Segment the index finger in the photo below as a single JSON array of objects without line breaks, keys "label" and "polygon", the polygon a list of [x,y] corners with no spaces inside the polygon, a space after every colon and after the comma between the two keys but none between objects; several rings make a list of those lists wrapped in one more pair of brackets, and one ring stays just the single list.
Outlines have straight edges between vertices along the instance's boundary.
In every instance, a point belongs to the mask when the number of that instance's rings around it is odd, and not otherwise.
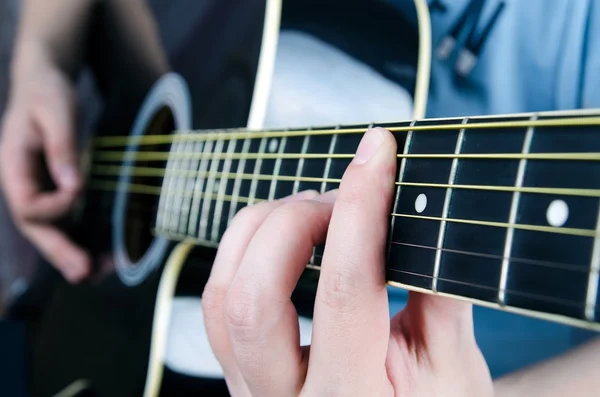
[{"label": "index finger", "polygon": [[343,176],[330,223],[316,298],[313,327],[313,335],[308,376],[309,383],[320,374],[327,373],[327,381],[352,391],[353,395],[376,395],[366,380],[377,380],[382,386],[390,330],[389,313],[384,271],[385,249],[394,185],[396,165],[396,140],[387,130],[376,128],[368,131],[363,138],[355,157]]}]

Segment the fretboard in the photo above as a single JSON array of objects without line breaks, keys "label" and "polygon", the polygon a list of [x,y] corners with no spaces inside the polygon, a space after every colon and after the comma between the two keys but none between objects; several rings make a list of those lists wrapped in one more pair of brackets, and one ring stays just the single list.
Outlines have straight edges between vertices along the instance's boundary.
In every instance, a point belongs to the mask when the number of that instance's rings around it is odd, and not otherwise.
[{"label": "fretboard", "polygon": [[[484,117],[375,124],[392,130],[398,144],[398,172],[394,204],[391,210],[388,248],[387,277],[391,285],[467,299],[476,303],[598,329],[600,321],[599,282],[600,252],[600,112],[578,114],[530,114],[491,118]],[[307,189],[323,192],[336,188],[368,125],[256,132],[249,131],[198,132],[195,139],[187,133],[172,144],[162,188],[156,232],[174,238],[191,238],[201,244],[216,246],[235,214],[244,206],[263,200],[273,200]],[[320,266],[323,247],[315,247],[311,267]]]}]

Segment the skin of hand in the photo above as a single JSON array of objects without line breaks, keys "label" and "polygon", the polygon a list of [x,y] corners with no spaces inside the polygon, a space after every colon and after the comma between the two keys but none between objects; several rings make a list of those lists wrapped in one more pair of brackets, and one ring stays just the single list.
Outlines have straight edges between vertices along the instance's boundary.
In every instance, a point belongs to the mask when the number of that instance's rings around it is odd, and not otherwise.
[{"label": "skin of hand", "polygon": [[[80,281],[88,275],[91,267],[90,258],[84,250],[76,245],[56,226],[56,222],[68,215],[81,191],[82,183],[74,125],[76,114],[75,92],[71,81],[55,64],[44,46],[28,43],[21,46],[18,53],[19,65],[11,81],[12,85],[8,105],[2,121],[2,132],[0,144],[0,181],[14,220],[20,230],[40,251],[43,256],[59,270],[68,281],[75,283]],[[47,170],[56,188],[49,191],[42,186],[42,161],[45,161]]]},{"label": "skin of hand", "polygon": [[[396,164],[396,141],[386,129],[370,129],[363,138],[354,159],[344,175],[339,190],[321,194],[309,190],[276,202],[263,202],[240,211],[225,234],[203,295],[202,303],[210,344],[223,369],[228,386],[233,396],[474,396],[480,397],[493,396],[493,386],[488,367],[475,341],[471,304],[440,297],[411,292],[407,308],[390,319],[384,271],[385,245],[393,193]],[[315,303],[311,347],[300,347],[298,315],[289,297],[311,256],[313,246],[324,242],[327,238]]]}]

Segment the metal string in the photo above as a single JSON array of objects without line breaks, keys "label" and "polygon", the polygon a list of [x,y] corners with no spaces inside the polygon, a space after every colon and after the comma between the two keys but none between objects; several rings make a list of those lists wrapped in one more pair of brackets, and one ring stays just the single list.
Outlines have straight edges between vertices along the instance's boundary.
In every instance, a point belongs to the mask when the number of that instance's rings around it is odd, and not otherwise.
[{"label": "metal string", "polygon": [[[368,126],[357,128],[325,128],[306,130],[276,130],[258,131],[238,129],[220,130],[202,130],[178,131],[174,134],[158,135],[149,135],[138,138],[137,145],[144,145],[167,144],[179,140],[189,140],[198,141],[258,138],[270,138],[315,135],[335,135],[364,133]],[[469,129],[552,127],[583,126],[595,126],[600,125],[600,116],[590,116],[588,117],[578,117],[530,120],[509,120],[489,122],[476,122],[469,124],[462,124],[458,121],[448,124],[426,125],[411,125],[395,126],[382,126],[391,132],[426,131],[435,131]],[[97,147],[114,147],[129,146],[132,141],[129,136],[100,136],[92,139],[92,146]]]}]

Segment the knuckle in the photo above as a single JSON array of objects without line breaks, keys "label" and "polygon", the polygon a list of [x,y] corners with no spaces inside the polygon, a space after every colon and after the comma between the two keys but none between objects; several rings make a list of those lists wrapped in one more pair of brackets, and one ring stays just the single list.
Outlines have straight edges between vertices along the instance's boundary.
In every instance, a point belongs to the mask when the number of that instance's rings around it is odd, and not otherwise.
[{"label": "knuckle", "polygon": [[228,230],[240,226],[245,225],[259,218],[260,214],[258,207],[258,204],[254,206],[246,206],[239,210],[232,219]]},{"label": "knuckle", "polygon": [[344,271],[343,266],[339,269],[333,270],[333,273],[322,278],[323,282],[319,290],[318,298],[322,304],[338,312],[351,312],[356,305],[355,305],[358,294],[357,288],[359,287],[359,283],[351,273]]},{"label": "knuckle", "polygon": [[228,292],[225,303],[224,313],[227,326],[230,328],[237,338],[250,339],[255,339],[258,335],[257,331],[260,327],[263,321],[263,310],[261,310],[260,299],[257,295],[235,288]]},{"label": "knuckle", "polygon": [[313,216],[310,203],[306,202],[295,202],[293,203],[288,203],[277,208],[269,215],[268,222],[268,226],[277,232],[288,235],[288,231],[293,231],[292,236],[293,234],[294,239],[299,239],[311,233],[311,228]]}]

